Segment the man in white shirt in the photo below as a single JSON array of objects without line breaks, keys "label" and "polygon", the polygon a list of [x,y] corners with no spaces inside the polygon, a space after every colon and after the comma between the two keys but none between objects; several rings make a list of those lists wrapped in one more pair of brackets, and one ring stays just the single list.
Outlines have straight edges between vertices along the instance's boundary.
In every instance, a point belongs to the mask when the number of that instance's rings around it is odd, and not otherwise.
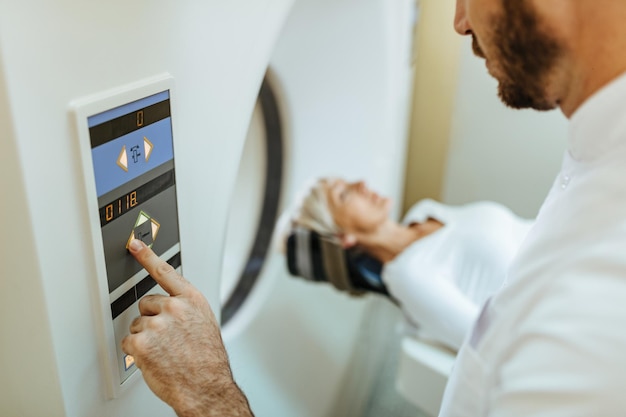
[{"label": "man in white shirt", "polygon": [[626,67],[626,24],[626,1],[614,0],[458,0],[455,27],[459,33],[473,35],[476,53],[485,58],[490,72],[499,82],[500,98],[512,107],[550,109],[558,106],[571,121],[568,146],[561,171],[543,205],[535,224],[509,271],[506,287],[485,306],[458,358],[444,398],[441,416],[496,416],[605,417],[625,415],[626,398],[621,391],[626,384],[626,333],[622,330],[626,321],[626,179]]},{"label": "man in white shirt", "polygon": [[[626,396],[621,392],[626,382],[626,161],[626,0],[457,0],[456,31],[474,38],[474,52],[485,59],[490,73],[499,81],[499,96],[511,107],[544,110],[559,107],[571,121],[569,144],[561,171],[509,273],[507,286],[485,306],[458,357],[444,400],[441,416],[487,416],[606,417],[626,415]],[[150,387],[182,416],[211,415],[230,416],[251,414],[245,398],[232,379],[216,321],[204,297],[142,244],[130,250],[172,297],[149,296],[140,305],[142,316],[131,326],[131,334],[123,343],[124,351],[133,355]]]}]

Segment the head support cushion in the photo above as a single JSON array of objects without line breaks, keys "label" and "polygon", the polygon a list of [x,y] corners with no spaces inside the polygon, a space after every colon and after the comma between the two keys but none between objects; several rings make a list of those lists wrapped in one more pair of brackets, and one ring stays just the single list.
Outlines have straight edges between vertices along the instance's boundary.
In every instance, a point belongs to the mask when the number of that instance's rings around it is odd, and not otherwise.
[{"label": "head support cushion", "polygon": [[389,295],[381,277],[382,263],[359,250],[355,248],[344,249],[336,239],[323,236],[312,230],[301,227],[295,227],[287,238],[287,261],[290,274],[315,282],[329,282],[338,289],[354,295],[359,295],[369,292],[373,292],[385,295]]}]

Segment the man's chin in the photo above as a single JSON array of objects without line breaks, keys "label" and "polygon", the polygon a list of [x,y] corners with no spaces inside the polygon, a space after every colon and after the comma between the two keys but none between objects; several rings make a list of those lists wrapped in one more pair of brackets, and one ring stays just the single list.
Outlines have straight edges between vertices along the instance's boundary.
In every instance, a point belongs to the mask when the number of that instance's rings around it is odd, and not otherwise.
[{"label": "man's chin", "polygon": [[554,103],[536,92],[533,93],[518,86],[506,85],[500,81],[498,88],[498,95],[502,102],[507,106],[514,109],[533,109],[539,111],[549,111],[555,109],[558,103]]}]

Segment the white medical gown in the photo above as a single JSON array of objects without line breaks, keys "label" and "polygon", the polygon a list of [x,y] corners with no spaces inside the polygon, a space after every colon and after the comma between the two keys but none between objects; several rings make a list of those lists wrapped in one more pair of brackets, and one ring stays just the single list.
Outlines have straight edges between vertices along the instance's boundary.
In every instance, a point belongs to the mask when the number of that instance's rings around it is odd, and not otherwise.
[{"label": "white medical gown", "polygon": [[457,351],[476,318],[483,303],[502,286],[509,266],[517,251],[531,226],[532,221],[520,218],[507,208],[499,204],[491,202],[481,202],[458,206],[449,206],[430,200],[423,200],[412,207],[403,220],[403,224],[421,223],[432,217],[445,225],[435,232],[413,243],[391,262],[385,264],[382,275],[390,293],[397,301],[410,322],[415,325],[421,336],[440,342]]}]

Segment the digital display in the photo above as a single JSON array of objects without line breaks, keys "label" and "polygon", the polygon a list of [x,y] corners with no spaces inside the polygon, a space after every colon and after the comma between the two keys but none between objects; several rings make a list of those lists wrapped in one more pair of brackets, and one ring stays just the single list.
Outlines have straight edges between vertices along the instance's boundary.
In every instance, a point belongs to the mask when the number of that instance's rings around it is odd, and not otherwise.
[{"label": "digital display", "polygon": [[145,184],[108,203],[100,208],[100,217],[101,227],[120,217],[131,209],[153,197],[168,188],[174,185],[175,179],[174,170],[170,170],[156,178]]},{"label": "digital display", "polygon": [[137,190],[136,190],[129,193],[104,207],[100,208],[100,212],[101,224],[103,226],[109,222],[122,215],[130,209],[134,207],[138,204],[137,195]]}]

